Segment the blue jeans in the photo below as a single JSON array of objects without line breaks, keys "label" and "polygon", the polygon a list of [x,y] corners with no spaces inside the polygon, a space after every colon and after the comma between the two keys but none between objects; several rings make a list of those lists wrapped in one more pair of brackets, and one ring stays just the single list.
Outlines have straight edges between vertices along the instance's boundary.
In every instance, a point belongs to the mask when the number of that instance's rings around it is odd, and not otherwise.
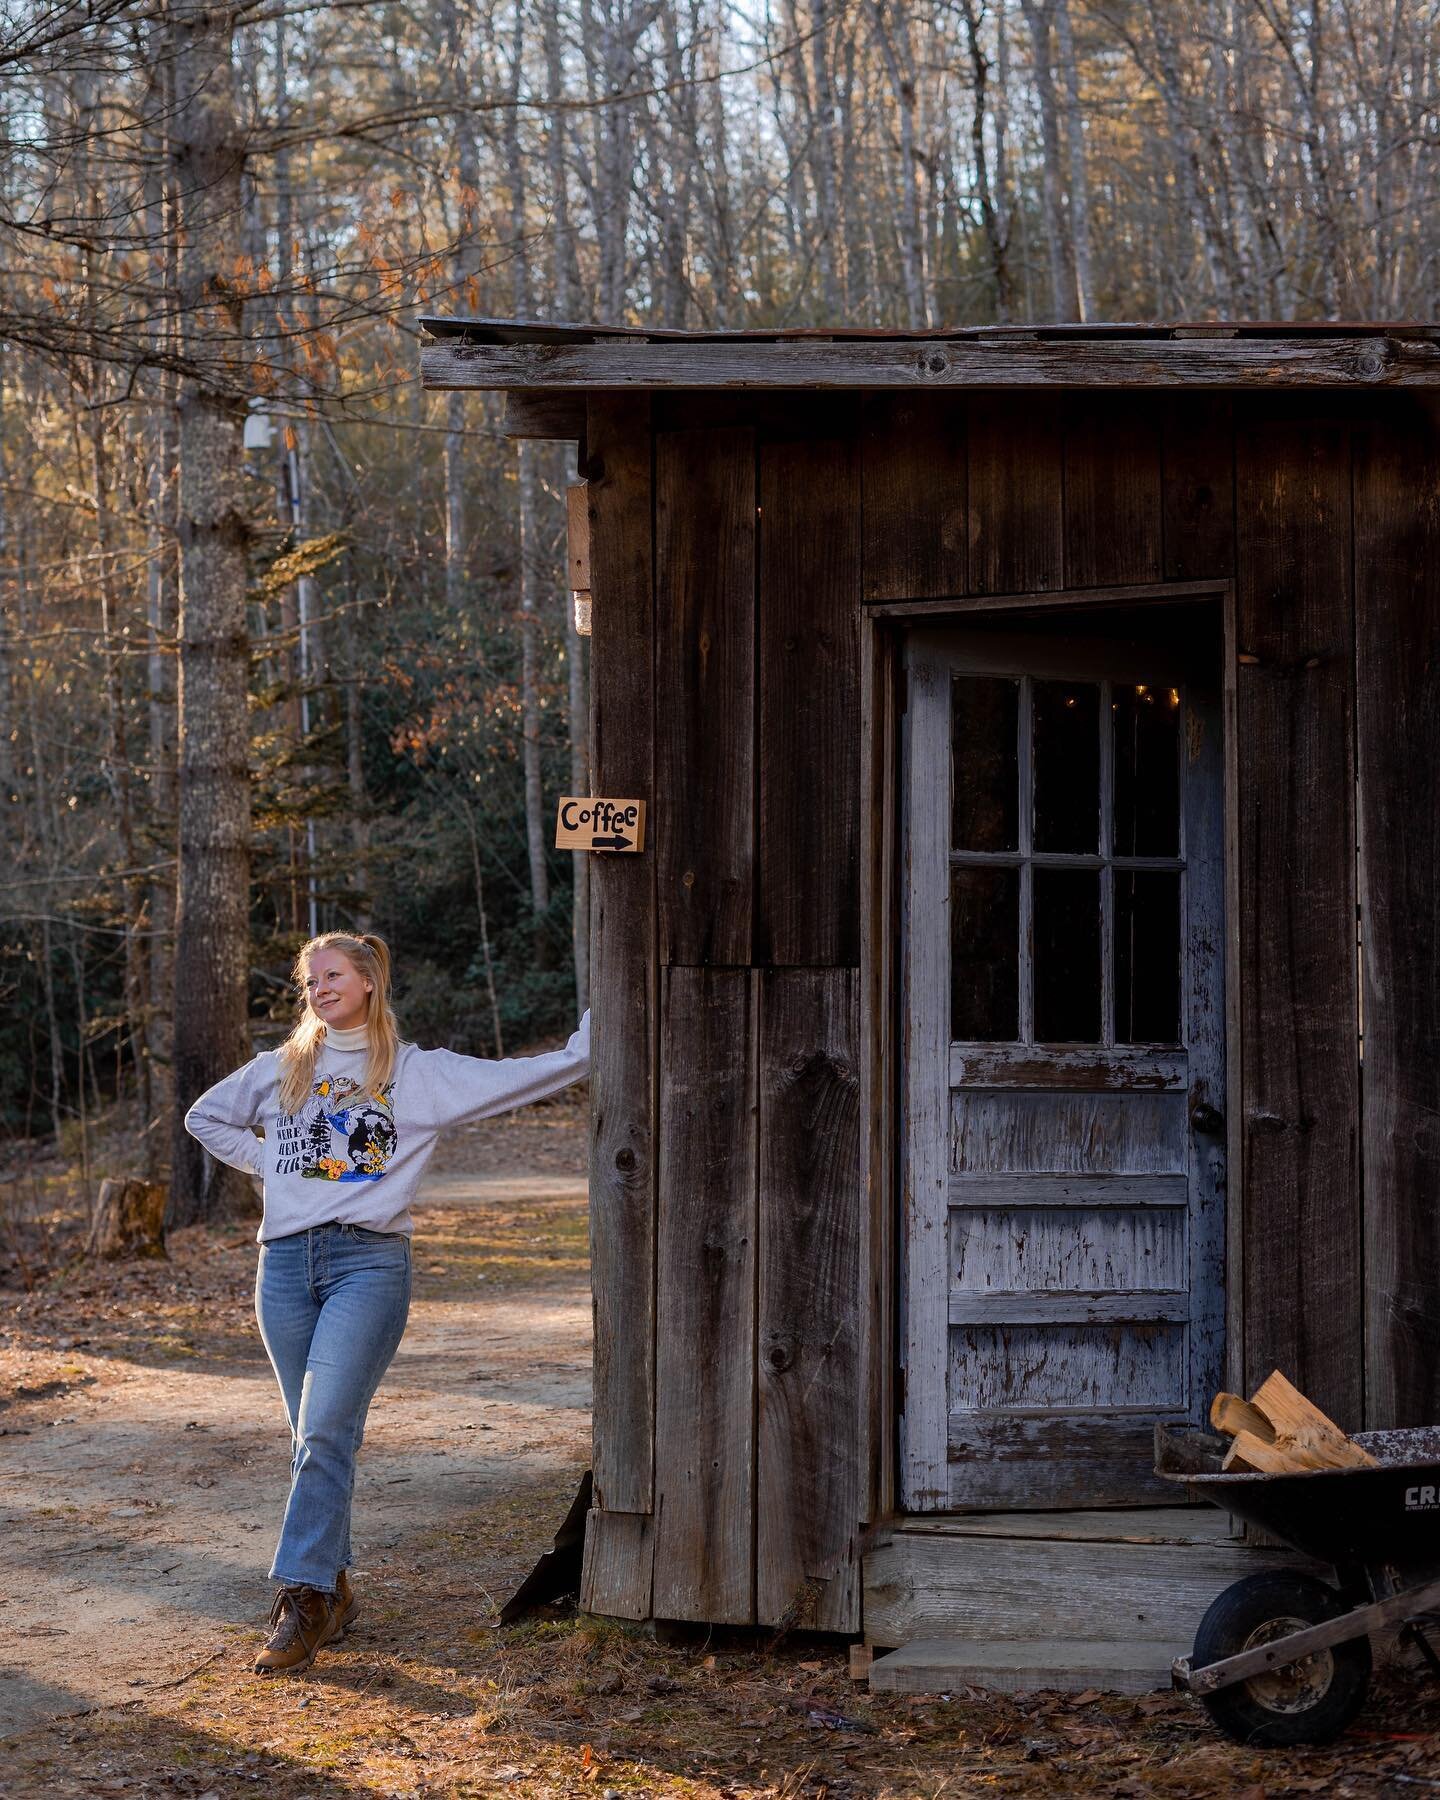
[{"label": "blue jeans", "polygon": [[330,1223],[261,1244],[255,1305],[261,1335],[278,1379],[292,1434],[291,1486],[270,1576],[283,1583],[334,1592],[339,1571],[351,1565],[350,1520],[356,1463],[369,1404],[401,1340],[407,1318],[411,1285],[411,1247],[408,1235],[378,1233],[355,1225]]}]

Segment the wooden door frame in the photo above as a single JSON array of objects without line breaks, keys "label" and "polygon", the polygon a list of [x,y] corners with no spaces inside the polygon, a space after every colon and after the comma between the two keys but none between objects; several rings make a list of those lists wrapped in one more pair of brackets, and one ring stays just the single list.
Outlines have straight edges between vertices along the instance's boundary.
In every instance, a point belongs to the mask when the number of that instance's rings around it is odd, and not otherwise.
[{"label": "wooden door frame", "polygon": [[860,1075],[862,1115],[861,1178],[869,1205],[869,1261],[862,1352],[866,1417],[860,1421],[872,1526],[899,1517],[900,1241],[899,1076],[902,978],[900,937],[901,725],[905,709],[902,644],[910,623],[1054,616],[1058,627],[1067,612],[1212,601],[1221,609],[1220,705],[1223,736],[1224,978],[1226,1127],[1225,1364],[1231,1388],[1243,1383],[1243,1204],[1240,1106],[1239,915],[1236,721],[1236,606],[1233,580],[1217,579],[864,605],[861,620],[861,888]]}]

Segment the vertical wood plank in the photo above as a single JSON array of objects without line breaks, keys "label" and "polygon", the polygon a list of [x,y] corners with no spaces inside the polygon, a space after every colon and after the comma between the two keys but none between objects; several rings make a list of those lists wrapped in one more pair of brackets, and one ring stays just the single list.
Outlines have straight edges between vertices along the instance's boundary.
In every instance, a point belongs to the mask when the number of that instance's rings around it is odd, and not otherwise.
[{"label": "vertical wood plank", "polygon": [[854,438],[765,443],[761,449],[760,704],[758,738],[760,815],[758,906],[755,957],[756,964],[825,966],[858,964],[859,660],[860,545],[858,448]]},{"label": "vertical wood plank", "polygon": [[664,823],[656,843],[661,964],[750,964],[753,875],[754,608],[756,513],[754,432],[747,428],[659,433],[656,437],[657,724],[656,818]]},{"label": "vertical wood plank", "polygon": [[[1224,622],[1217,615],[1203,640],[1198,627],[1185,703],[1184,778],[1185,934],[1188,1074],[1187,1107],[1210,1106],[1223,1118],[1226,1106],[1225,985],[1225,785],[1217,657]],[[1190,1206],[1188,1282],[1192,1305],[1188,1362],[1191,1418],[1205,1422],[1213,1396],[1224,1385],[1226,1305],[1226,1160],[1223,1127],[1213,1131],[1191,1131],[1188,1151]]]},{"label": "vertical wood plank", "polygon": [[581,1610],[613,1617],[642,1620],[651,1618],[654,1536],[654,1521],[651,1515],[600,1511],[592,1508],[587,1516],[580,1600]]},{"label": "vertical wood plank", "polygon": [[1230,395],[1183,394],[1166,397],[1162,431],[1164,539],[1164,577],[1170,581],[1234,576],[1235,547],[1233,405]]},{"label": "vertical wood plank", "polygon": [[967,591],[968,515],[964,399],[957,395],[892,394],[873,395],[866,400],[862,455],[864,598],[871,601],[936,598],[962,595]]},{"label": "vertical wood plank", "polygon": [[1347,426],[1296,407],[1282,417],[1258,403],[1237,416],[1237,643],[1242,662],[1237,672],[1238,758],[1246,1379],[1253,1386],[1276,1366],[1347,1430],[1361,1424],[1362,1350],[1352,722],[1354,629],[1351,583],[1350,443]]},{"label": "vertical wood plank", "polygon": [[[654,862],[650,856],[594,857],[591,870],[593,1043],[591,1083],[590,1232],[595,1317],[593,1458],[595,1505],[606,1512],[647,1513],[652,1509],[655,1202],[652,1131],[653,1007],[655,952]],[[598,792],[646,797],[653,791],[653,642],[651,440],[648,398],[627,396],[590,400],[588,417],[591,550],[595,603],[592,644],[592,766]]]},{"label": "vertical wood plank", "polygon": [[[860,1178],[858,1050],[859,971],[833,969],[768,971],[760,981],[759,1082],[760,1133],[757,1598],[757,1622],[776,1625],[789,1618],[807,1582],[829,1582],[846,1568],[863,1518],[865,1393],[860,1345],[867,1297],[866,1212]],[[830,1629],[858,1629],[858,1620]]]},{"label": "vertical wood plank", "polygon": [[1061,587],[1064,577],[1063,488],[1063,443],[1061,403],[1057,395],[986,391],[972,393],[967,410],[970,592],[981,595],[1035,592]]},{"label": "vertical wood plank", "polygon": [[1363,1151],[1365,1212],[1366,1426],[1376,1428],[1429,1424],[1440,1418],[1440,1077],[1440,603],[1440,417],[1433,402],[1407,399],[1389,405],[1357,435],[1355,474],[1358,746],[1364,999]]},{"label": "vertical wood plank", "polygon": [[912,1511],[941,1510],[950,1505],[948,1454],[948,1220],[950,984],[949,901],[951,674],[943,658],[915,634],[908,644],[902,853],[903,1021],[901,1252],[904,1262],[903,1404],[900,1417],[902,1505]]},{"label": "vertical wood plank", "polygon": [[573,590],[587,591],[591,589],[590,528],[587,486],[586,481],[577,481],[569,484],[566,491],[567,511],[567,553],[568,585]]},{"label": "vertical wood plank", "polygon": [[1065,586],[1082,587],[1143,583],[1160,579],[1162,563],[1162,504],[1159,419],[1154,400],[1147,396],[1130,393],[1100,398],[1089,393],[1069,396],[1065,406],[1064,487]]},{"label": "vertical wood plank", "polygon": [[653,1603],[656,1617],[740,1623],[753,1621],[754,1391],[756,1160],[752,978],[750,971],[673,967],[663,972],[659,1149],[661,1180],[657,1298],[656,1537]]},{"label": "vertical wood plank", "polygon": [[868,1295],[863,1321],[862,1360],[867,1385],[863,1433],[866,1518],[877,1519],[895,1507],[894,1363],[896,1274],[895,1158],[898,1139],[895,993],[899,976],[896,896],[900,686],[897,636],[888,627],[869,620],[862,627],[862,881],[861,1039],[862,1175],[868,1222]]}]

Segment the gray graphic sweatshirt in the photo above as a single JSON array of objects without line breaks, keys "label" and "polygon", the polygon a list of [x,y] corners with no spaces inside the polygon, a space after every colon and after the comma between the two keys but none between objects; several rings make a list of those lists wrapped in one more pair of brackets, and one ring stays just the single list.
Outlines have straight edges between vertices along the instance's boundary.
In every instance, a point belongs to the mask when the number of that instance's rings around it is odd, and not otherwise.
[{"label": "gray graphic sweatshirt", "polygon": [[312,1093],[295,1114],[284,1114],[279,1102],[280,1066],[277,1052],[263,1052],[200,1096],[186,1113],[185,1127],[216,1159],[263,1178],[264,1206],[258,1241],[264,1242],[332,1221],[388,1232],[412,1233],[411,1205],[440,1131],[537,1101],[589,1074],[589,1012],[563,1050],[530,1057],[492,1060],[401,1043],[392,1081],[379,1096],[362,1087],[368,1052],[364,1029],[328,1035],[317,1056]]}]

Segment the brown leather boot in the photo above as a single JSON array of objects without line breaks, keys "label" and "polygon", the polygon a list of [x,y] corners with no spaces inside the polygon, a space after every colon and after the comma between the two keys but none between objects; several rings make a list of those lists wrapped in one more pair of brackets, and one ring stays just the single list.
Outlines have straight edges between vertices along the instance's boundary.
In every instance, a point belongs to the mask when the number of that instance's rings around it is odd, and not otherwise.
[{"label": "brown leather boot", "polygon": [[351,1586],[347,1569],[341,1569],[337,1576],[335,1601],[336,1629],[340,1631],[348,1628],[358,1614],[358,1601]]},{"label": "brown leather boot", "polygon": [[276,1593],[270,1617],[272,1632],[254,1665],[256,1673],[301,1672],[309,1667],[319,1649],[338,1633],[336,1597],[310,1587],[281,1587]]}]

